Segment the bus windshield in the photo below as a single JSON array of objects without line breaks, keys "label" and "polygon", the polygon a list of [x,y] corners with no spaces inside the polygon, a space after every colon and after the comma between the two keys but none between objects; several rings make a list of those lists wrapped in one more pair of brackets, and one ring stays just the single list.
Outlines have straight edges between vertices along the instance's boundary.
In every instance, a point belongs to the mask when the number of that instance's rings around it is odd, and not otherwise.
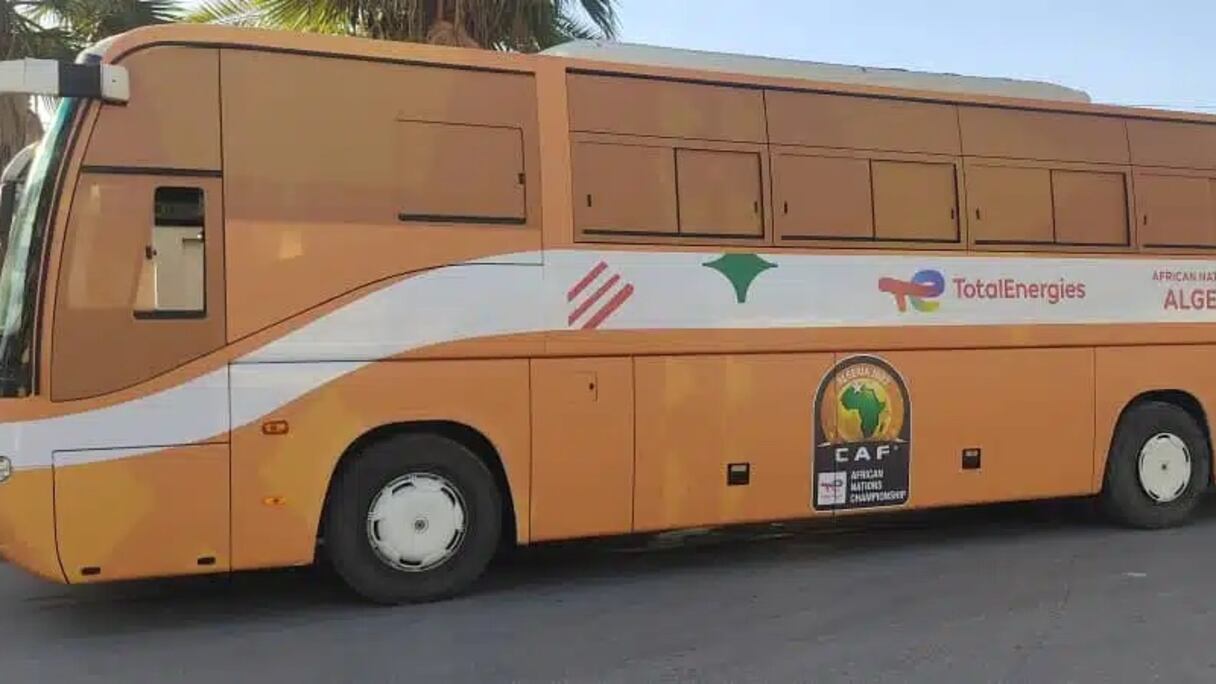
[{"label": "bus windshield", "polygon": [[36,151],[16,204],[8,235],[4,241],[6,248],[0,274],[0,397],[22,396],[29,389],[32,336],[36,306],[35,296],[40,278],[39,259],[47,232],[53,200],[54,180],[63,162],[72,122],[79,105],[79,99],[65,97],[60,102],[50,125]]}]

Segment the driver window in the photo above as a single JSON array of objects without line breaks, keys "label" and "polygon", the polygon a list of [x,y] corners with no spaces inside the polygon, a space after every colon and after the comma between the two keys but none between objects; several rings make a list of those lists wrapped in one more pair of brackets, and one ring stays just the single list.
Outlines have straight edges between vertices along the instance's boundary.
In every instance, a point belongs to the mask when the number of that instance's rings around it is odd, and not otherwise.
[{"label": "driver window", "polygon": [[205,280],[204,193],[200,187],[161,187],[156,189],[153,221],[149,243],[146,247],[136,296],[135,315],[140,318],[204,317],[206,311]]}]

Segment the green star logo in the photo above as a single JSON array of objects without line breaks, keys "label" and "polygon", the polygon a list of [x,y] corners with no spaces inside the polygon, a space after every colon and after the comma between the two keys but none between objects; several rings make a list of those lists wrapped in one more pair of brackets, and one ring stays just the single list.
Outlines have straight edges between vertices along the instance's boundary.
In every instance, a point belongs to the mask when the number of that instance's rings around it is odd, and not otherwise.
[{"label": "green star logo", "polygon": [[730,282],[734,289],[738,303],[745,303],[749,289],[753,282],[760,274],[769,269],[776,268],[776,264],[769,262],[755,254],[728,253],[702,265],[719,272]]}]

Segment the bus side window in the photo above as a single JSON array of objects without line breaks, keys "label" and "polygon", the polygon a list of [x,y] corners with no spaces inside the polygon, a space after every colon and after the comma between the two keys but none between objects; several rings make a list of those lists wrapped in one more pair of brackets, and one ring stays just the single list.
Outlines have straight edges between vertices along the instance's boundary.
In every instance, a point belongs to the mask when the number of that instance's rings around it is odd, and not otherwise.
[{"label": "bus side window", "polygon": [[135,306],[135,317],[140,318],[185,318],[206,316],[204,236],[204,193],[201,188],[183,187],[160,187],[155,190],[153,223],[149,242],[145,248],[143,265],[140,274]]},{"label": "bus side window", "polygon": [[1142,245],[1151,248],[1216,248],[1216,215],[1213,211],[1213,181],[1203,176],[1191,175],[1187,172],[1162,172],[1138,172],[1135,179],[1138,209],[1140,213],[1139,239]]},{"label": "bus side window", "polygon": [[680,234],[688,236],[730,238],[744,238],[761,237],[764,231],[762,188],[762,162],[759,152],[676,148],[676,179]]},{"label": "bus side window", "polygon": [[419,121],[401,121],[397,123],[399,178],[401,196],[398,219],[404,222],[504,225],[526,225],[526,195],[522,128]]}]

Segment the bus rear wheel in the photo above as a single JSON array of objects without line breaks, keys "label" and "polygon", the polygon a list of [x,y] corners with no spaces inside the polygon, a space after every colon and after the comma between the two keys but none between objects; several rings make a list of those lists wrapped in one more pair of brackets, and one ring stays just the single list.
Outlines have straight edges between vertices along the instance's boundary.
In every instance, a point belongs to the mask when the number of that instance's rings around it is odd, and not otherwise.
[{"label": "bus rear wheel", "polygon": [[454,595],[468,588],[482,573],[495,553],[501,532],[501,502],[495,480],[485,464],[470,449],[448,438],[431,434],[401,434],[367,446],[335,480],[324,524],[326,551],[335,570],[356,593],[376,603],[393,604],[434,600]]},{"label": "bus rear wheel", "polygon": [[1101,504],[1108,517],[1121,524],[1135,528],[1152,529],[1181,525],[1191,518],[1209,482],[1211,463],[1210,448],[1202,428],[1188,412],[1174,404],[1153,401],[1139,404],[1129,409],[1121,419],[1109,454]]}]

